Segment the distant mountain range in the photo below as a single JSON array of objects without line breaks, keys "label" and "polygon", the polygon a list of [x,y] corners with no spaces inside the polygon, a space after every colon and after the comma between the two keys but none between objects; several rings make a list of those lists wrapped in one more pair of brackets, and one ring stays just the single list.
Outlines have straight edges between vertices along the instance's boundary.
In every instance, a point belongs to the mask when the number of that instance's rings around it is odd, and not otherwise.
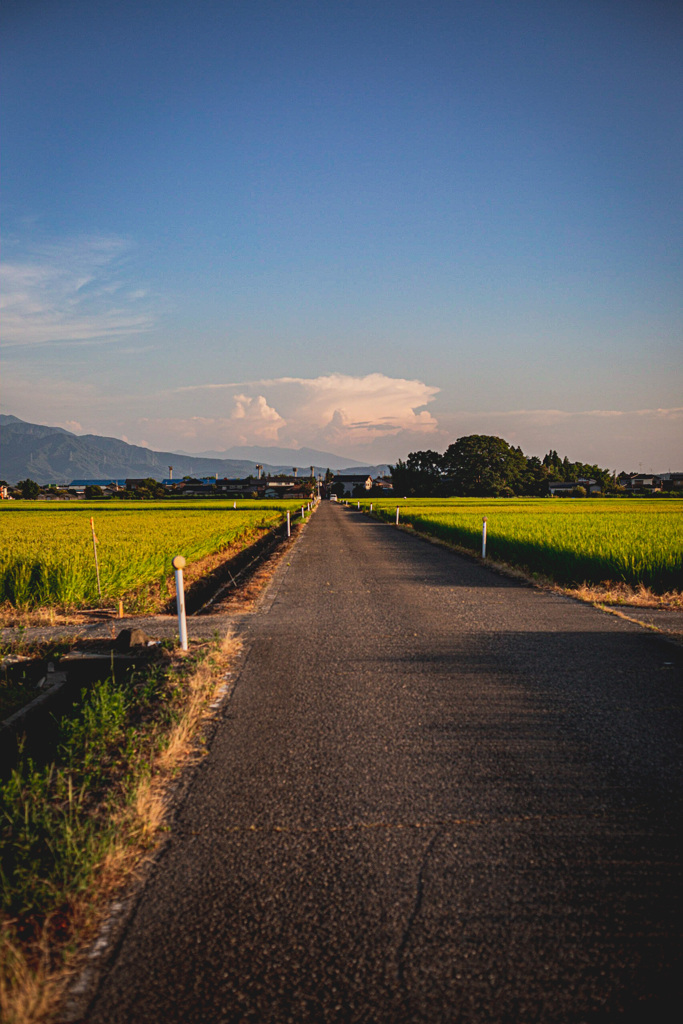
[{"label": "distant mountain range", "polygon": [[295,464],[298,468],[305,467],[309,469],[311,465],[321,465],[327,467],[341,469],[347,468],[351,469],[362,465],[356,460],[351,460],[346,457],[305,447],[294,449],[277,447],[251,446],[236,446],[222,451],[215,450],[191,453],[180,450],[178,454],[189,457],[219,459],[244,460],[254,465],[258,463],[276,465],[280,465],[284,459],[290,457],[294,459],[289,469],[290,473]]},{"label": "distant mountain range", "polygon": [[150,477],[160,481],[169,477],[169,466],[173,466],[173,477],[180,479],[184,476],[204,477],[211,476],[242,478],[256,473],[256,463],[262,464],[264,474],[292,473],[294,465],[303,476],[310,473],[310,466],[314,465],[316,474],[331,469],[375,476],[389,471],[388,465],[363,466],[343,457],[306,448],[296,449],[250,446],[196,456],[175,452],[158,452],[113,438],[91,434],[76,435],[61,428],[29,423],[11,415],[0,414],[0,477],[11,484],[28,477],[41,484],[70,482],[75,479],[117,479]]}]

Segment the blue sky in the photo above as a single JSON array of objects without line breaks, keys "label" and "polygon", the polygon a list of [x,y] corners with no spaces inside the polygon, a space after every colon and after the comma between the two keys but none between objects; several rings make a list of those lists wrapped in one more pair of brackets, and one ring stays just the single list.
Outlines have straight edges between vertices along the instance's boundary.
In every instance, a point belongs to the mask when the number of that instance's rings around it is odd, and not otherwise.
[{"label": "blue sky", "polygon": [[681,469],[681,53],[683,9],[675,0],[498,0],[320,2],[5,0],[0,14],[2,138],[2,410],[30,420],[116,436],[157,448],[200,451],[244,444],[312,445],[373,462],[394,459],[418,448],[442,449],[463,433],[495,433],[537,455],[549,449],[614,468]]}]

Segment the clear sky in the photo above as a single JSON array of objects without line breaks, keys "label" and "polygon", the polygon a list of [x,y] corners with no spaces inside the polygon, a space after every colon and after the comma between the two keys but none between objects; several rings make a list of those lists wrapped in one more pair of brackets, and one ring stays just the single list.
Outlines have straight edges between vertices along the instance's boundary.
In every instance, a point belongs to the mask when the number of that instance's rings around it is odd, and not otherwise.
[{"label": "clear sky", "polygon": [[2,411],[83,432],[103,433],[166,450],[222,450],[234,444],[310,445],[372,462],[391,461],[419,447],[441,450],[464,433],[495,433],[535,455],[549,450],[619,469],[683,470],[681,370],[682,3],[673,0],[10,0],[1,9]]}]

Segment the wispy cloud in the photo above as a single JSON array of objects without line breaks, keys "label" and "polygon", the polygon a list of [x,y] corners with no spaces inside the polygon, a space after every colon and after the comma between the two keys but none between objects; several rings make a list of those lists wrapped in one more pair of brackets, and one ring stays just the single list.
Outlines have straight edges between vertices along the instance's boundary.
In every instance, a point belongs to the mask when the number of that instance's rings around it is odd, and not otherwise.
[{"label": "wispy cloud", "polygon": [[551,409],[523,409],[473,412],[467,411],[450,412],[441,417],[442,432],[447,432],[450,440],[471,433],[493,434],[503,437],[510,443],[521,446],[526,454],[545,455],[551,448],[574,459],[619,469],[638,468],[639,464],[658,471],[680,466],[680,438],[683,407],[628,410],[608,409],[571,410]]},{"label": "wispy cloud", "polygon": [[605,409],[579,410],[535,409],[500,410],[474,413],[470,411],[460,411],[451,415],[451,419],[464,419],[483,416],[507,419],[511,421],[520,420],[542,424],[549,424],[559,422],[595,419],[615,419],[629,420],[634,417],[674,420],[683,417],[683,407],[629,410]]},{"label": "wispy cloud", "polygon": [[140,334],[152,328],[155,319],[144,288],[128,280],[126,261],[133,247],[124,239],[108,237],[87,237],[67,241],[61,244],[35,245],[22,259],[0,263],[0,314],[2,318],[1,342],[4,347],[62,343],[84,343],[103,342]]}]

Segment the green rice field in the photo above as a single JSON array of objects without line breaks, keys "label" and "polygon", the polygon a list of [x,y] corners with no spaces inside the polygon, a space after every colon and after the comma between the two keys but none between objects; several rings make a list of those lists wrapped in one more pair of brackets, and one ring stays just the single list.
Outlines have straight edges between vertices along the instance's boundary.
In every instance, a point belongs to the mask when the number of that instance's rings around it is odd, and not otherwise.
[{"label": "green rice field", "polygon": [[[234,509],[232,501],[213,500],[205,502],[76,502],[72,503],[38,502],[7,502],[0,505],[0,602],[24,609],[48,606],[79,607],[110,603],[148,584],[165,580],[172,574],[171,559],[181,553],[189,565],[207,555],[223,550],[236,542],[251,543],[260,531],[280,524],[289,508],[296,524],[301,501],[265,502],[238,500]],[[94,518],[102,598],[98,594],[90,517]]]},{"label": "green rice field", "polygon": [[[374,515],[394,523],[397,505],[401,524],[411,526],[417,531],[481,553],[482,519],[487,518],[487,556],[539,573],[565,585],[623,583],[636,587],[643,585],[658,593],[683,590],[683,499],[549,499],[545,498],[495,499],[456,498],[446,499],[393,499],[372,500]],[[361,499],[361,507],[368,511],[372,501]]]}]

